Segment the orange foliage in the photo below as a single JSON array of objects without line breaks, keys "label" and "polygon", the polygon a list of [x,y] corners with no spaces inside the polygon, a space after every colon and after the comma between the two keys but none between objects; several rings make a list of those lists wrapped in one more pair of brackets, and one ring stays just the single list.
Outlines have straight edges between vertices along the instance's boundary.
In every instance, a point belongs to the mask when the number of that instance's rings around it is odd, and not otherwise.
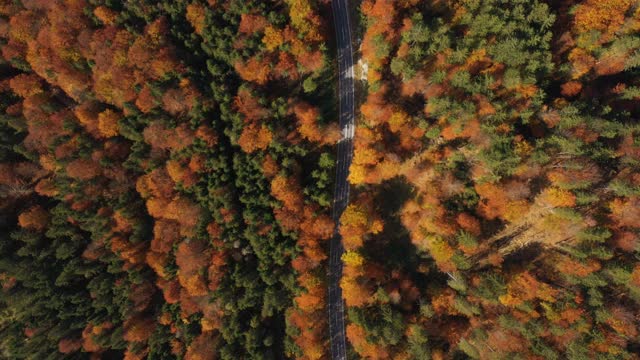
[{"label": "orange foliage", "polygon": [[213,252],[207,272],[208,278],[208,289],[211,291],[216,291],[221,281],[224,274],[224,268],[227,263],[227,255],[223,250],[219,249],[219,250]]},{"label": "orange foliage", "polygon": [[205,11],[206,11],[205,7],[197,3],[192,3],[187,5],[186,12],[186,18],[189,22],[194,28],[197,34],[201,35],[203,30],[205,26],[205,22],[206,16]]},{"label": "orange foliage", "polygon": [[[370,19],[374,20],[370,24],[365,33],[362,42],[362,50],[363,58],[369,65],[371,69],[375,70],[379,69],[388,61],[388,57],[379,57],[376,40],[380,34],[382,41],[395,43],[397,40],[397,30],[392,28],[393,22],[397,12],[397,8],[394,1],[386,0],[370,0],[362,2],[361,9],[364,14]],[[375,79],[369,78],[369,82],[375,82]]]},{"label": "orange foliage", "polygon": [[193,173],[189,167],[183,164],[177,160],[168,160],[166,166],[167,172],[171,178],[175,183],[180,183],[186,188],[192,187],[197,183],[198,177]]},{"label": "orange foliage", "polygon": [[89,322],[83,330],[82,335],[83,340],[82,345],[83,350],[87,352],[97,352],[101,350],[101,348],[95,341],[93,337],[96,333],[96,329],[100,331],[102,328],[99,326],[95,326]]},{"label": "orange foliage", "polygon": [[638,235],[632,232],[625,231],[623,232],[617,233],[614,239],[614,243],[616,247],[624,251],[629,252],[634,252],[637,248],[639,244],[639,240]]},{"label": "orange foliage", "polygon": [[149,266],[151,268],[161,277],[166,277],[167,275],[164,269],[168,262],[168,256],[165,254],[152,251],[148,251],[146,255],[146,262]]},{"label": "orange foliage", "polygon": [[145,249],[146,244],[143,242],[137,244],[133,244],[124,238],[119,236],[116,236],[111,239],[111,250],[115,253],[119,254],[121,259],[125,260],[128,264],[124,266],[128,266],[134,264],[141,264],[145,258]]},{"label": "orange foliage", "polygon": [[324,57],[321,51],[301,51],[300,52],[294,53],[297,61],[303,68],[309,72],[316,72],[321,69],[324,65]]},{"label": "orange foliage", "polygon": [[577,31],[581,33],[586,33],[594,30],[602,32],[605,38],[611,37],[618,28],[624,24],[625,14],[630,6],[634,4],[634,0],[608,0],[604,1],[598,0],[587,0],[577,6],[574,15],[574,20]]},{"label": "orange foliage", "polygon": [[538,199],[543,202],[553,207],[571,207],[575,206],[576,198],[574,194],[567,190],[552,187],[544,190]]},{"label": "orange foliage", "polygon": [[143,113],[147,113],[160,104],[158,99],[154,96],[149,86],[145,84],[145,85],[140,92],[135,102],[135,104]]},{"label": "orange foliage", "polygon": [[389,354],[383,347],[370,343],[367,339],[365,329],[356,324],[352,323],[347,325],[346,332],[347,338],[358,354],[364,358],[371,359],[389,359]]},{"label": "orange foliage", "polygon": [[238,144],[244,152],[250,153],[254,152],[258,150],[264,150],[268,147],[272,140],[272,133],[267,127],[263,125],[259,127],[253,124],[245,127],[244,128],[238,140]]},{"label": "orange foliage", "polygon": [[98,124],[98,118],[100,107],[99,103],[91,101],[87,102],[84,102],[74,108],[74,113],[78,120],[83,126],[87,131],[95,137],[99,137]]},{"label": "orange foliage", "polygon": [[392,117],[393,109],[386,101],[385,97],[387,89],[383,85],[379,90],[374,92],[370,91],[368,95],[365,103],[361,106],[360,110],[364,117],[366,124],[372,126],[378,125],[389,120]]},{"label": "orange foliage", "polygon": [[282,202],[285,208],[296,213],[302,212],[304,203],[302,190],[296,179],[292,177],[288,178],[281,175],[276,175],[271,183],[271,193],[276,199]]},{"label": "orange foliage", "polygon": [[363,203],[359,205],[352,204],[347,206],[340,219],[340,233],[343,238],[344,247],[348,250],[352,250],[362,246],[365,234],[376,234],[382,231],[383,224],[381,220],[374,217],[373,210],[370,203]]},{"label": "orange foliage", "polygon": [[[302,286],[306,288],[307,291],[297,296],[294,300],[299,309],[305,312],[311,312],[321,310],[325,308],[324,299],[324,288],[320,280],[309,273],[301,275],[299,281]],[[310,285],[309,282],[313,282]]]},{"label": "orange foliage", "polygon": [[335,144],[340,138],[340,131],[335,123],[331,124],[334,126],[328,126],[321,129],[317,123],[320,117],[319,109],[305,102],[298,102],[293,107],[293,111],[298,121],[298,130],[302,137],[310,141],[325,144]]},{"label": "orange foliage", "polygon": [[515,307],[526,301],[529,301],[537,298],[544,301],[550,302],[554,302],[557,292],[547,284],[540,282],[532,275],[528,272],[523,272],[513,277],[509,282],[507,286],[507,294],[499,296],[499,301],[503,304],[508,306]]},{"label": "orange foliage", "polygon": [[625,226],[635,228],[640,227],[640,197],[636,196],[624,199],[614,199],[609,205],[611,212],[611,218],[617,222],[619,226]]},{"label": "orange foliage", "polygon": [[586,264],[573,260],[568,257],[562,257],[560,260],[555,262],[554,264],[556,268],[560,273],[570,275],[581,277],[585,277],[592,273],[601,269],[601,265],[598,261],[594,260],[589,260]]},{"label": "orange foliage", "polygon": [[255,57],[253,57],[248,60],[244,62],[239,61],[235,63],[234,67],[239,76],[243,79],[250,82],[254,82],[260,85],[265,85],[269,79],[270,75],[270,64],[269,59],[265,58],[260,60]]},{"label": "orange foliage", "polygon": [[267,50],[272,51],[276,49],[284,43],[284,38],[281,30],[269,25],[264,30],[264,36],[262,40]]},{"label": "orange foliage", "polygon": [[505,184],[501,187],[491,183],[483,183],[475,185],[476,191],[482,199],[478,206],[479,213],[487,219],[491,220],[499,217],[508,221],[515,221],[525,214],[529,207],[528,201],[524,200],[529,194],[528,186],[516,181]]},{"label": "orange foliage", "polygon": [[115,22],[117,18],[118,13],[114,11],[105,6],[99,6],[94,9],[94,15],[102,22],[106,25],[113,25]]},{"label": "orange foliage", "polygon": [[456,223],[462,228],[466,231],[475,236],[480,235],[481,231],[481,226],[479,220],[473,216],[467,213],[459,213],[456,218]]},{"label": "orange foliage", "polygon": [[612,53],[607,53],[599,58],[599,59],[594,66],[595,73],[600,76],[612,75],[619,73],[625,70],[626,62],[627,57],[628,59],[628,54],[624,53],[619,53],[616,52]]},{"label": "orange foliage", "polygon": [[277,162],[270,156],[272,155],[267,154],[264,158],[262,165],[263,174],[264,174],[266,178],[271,179],[277,174],[279,170],[279,166]]},{"label": "orange foliage", "polygon": [[42,93],[43,89],[42,84],[40,79],[37,75],[31,74],[21,74],[11,78],[9,83],[12,91],[19,96],[24,97],[28,97],[36,95]]},{"label": "orange foliage", "polygon": [[108,138],[109,137],[117,136],[119,132],[119,127],[118,122],[120,119],[120,115],[113,111],[108,109],[98,114],[98,128],[101,135]]},{"label": "orange foliage", "polygon": [[572,78],[577,79],[587,73],[593,68],[596,63],[596,59],[583,49],[579,48],[574,48],[570,53],[568,57],[572,64],[573,68]]},{"label": "orange foliage", "polygon": [[288,322],[299,329],[301,334],[294,339],[295,342],[303,352],[303,357],[300,359],[309,360],[317,360],[322,359],[326,351],[326,342],[323,337],[324,333],[326,330],[325,323],[323,315],[305,313],[297,309],[291,309],[288,315]]},{"label": "orange foliage", "polygon": [[453,124],[451,124],[442,129],[441,136],[446,140],[452,140],[458,138],[467,138],[471,137],[476,136],[480,133],[480,123],[477,119],[473,119],[467,122],[459,121]]},{"label": "orange foliage", "polygon": [[45,209],[38,205],[31,208],[24,212],[19,215],[18,220],[19,225],[23,228],[36,230],[40,231],[44,229],[47,225],[49,220],[49,214]]}]

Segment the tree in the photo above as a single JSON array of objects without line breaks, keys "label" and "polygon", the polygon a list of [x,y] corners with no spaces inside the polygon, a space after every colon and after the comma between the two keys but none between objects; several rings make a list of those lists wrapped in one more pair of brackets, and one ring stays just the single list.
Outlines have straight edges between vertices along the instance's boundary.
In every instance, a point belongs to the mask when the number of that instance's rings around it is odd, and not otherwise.
[{"label": "tree", "polygon": [[119,133],[118,123],[120,116],[115,112],[111,110],[107,109],[98,115],[98,128],[102,136],[106,137],[110,137],[117,136]]},{"label": "tree", "polygon": [[156,325],[154,320],[150,318],[146,318],[139,316],[135,316],[126,320],[125,321],[123,326],[124,328],[124,333],[123,337],[126,341],[133,342],[144,342],[148,340]]},{"label": "tree", "polygon": [[273,135],[271,131],[264,125],[259,127],[253,124],[247,126],[243,129],[241,134],[238,140],[238,144],[244,152],[250,153],[254,152],[258,150],[265,150],[271,143]]},{"label": "tree", "polygon": [[203,296],[208,293],[207,284],[202,270],[207,266],[209,258],[209,252],[204,243],[200,241],[193,240],[191,241],[183,241],[178,247],[176,254],[176,263],[179,269],[178,275],[178,279],[182,287],[185,288],[189,295],[194,296]]},{"label": "tree", "polygon": [[23,212],[19,215],[18,220],[20,226],[27,229],[31,229],[41,231],[45,229],[49,221],[49,214],[43,207],[39,206],[34,206]]},{"label": "tree", "polygon": [[192,341],[194,342],[189,345],[185,354],[185,360],[213,360],[217,358],[215,351],[216,348],[211,345],[217,343],[217,337],[211,332],[204,332]]}]

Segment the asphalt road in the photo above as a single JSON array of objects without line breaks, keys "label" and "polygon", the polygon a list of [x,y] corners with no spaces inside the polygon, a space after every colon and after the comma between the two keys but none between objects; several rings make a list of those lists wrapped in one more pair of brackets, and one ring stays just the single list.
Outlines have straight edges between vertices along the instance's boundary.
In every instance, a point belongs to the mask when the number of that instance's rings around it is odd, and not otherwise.
[{"label": "asphalt road", "polygon": [[341,237],[339,233],[339,218],[346,207],[349,199],[349,184],[347,180],[353,154],[353,139],[355,127],[354,120],[355,107],[354,102],[354,91],[353,52],[352,45],[351,26],[349,17],[348,0],[332,0],[332,7],[336,37],[339,78],[338,86],[339,94],[339,121],[342,137],[337,146],[337,161],[332,216],[336,224],[335,231],[330,243],[328,304],[329,326],[331,350],[331,356],[333,360],[346,360],[345,318],[344,309],[344,302],[340,285],[343,267],[341,257],[344,251]]}]

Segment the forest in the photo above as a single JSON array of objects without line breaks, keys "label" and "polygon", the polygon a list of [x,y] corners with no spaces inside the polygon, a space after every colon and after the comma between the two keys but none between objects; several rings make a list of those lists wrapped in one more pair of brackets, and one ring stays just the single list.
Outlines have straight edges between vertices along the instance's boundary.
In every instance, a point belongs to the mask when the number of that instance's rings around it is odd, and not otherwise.
[{"label": "forest", "polygon": [[338,230],[344,247],[342,280],[348,359],[438,360],[479,359],[640,359],[640,0],[349,0],[356,62],[356,121],[349,205],[335,224],[332,211],[339,129],[336,43],[331,0],[0,0],[0,359],[278,359],[331,360],[327,305],[329,241]]}]

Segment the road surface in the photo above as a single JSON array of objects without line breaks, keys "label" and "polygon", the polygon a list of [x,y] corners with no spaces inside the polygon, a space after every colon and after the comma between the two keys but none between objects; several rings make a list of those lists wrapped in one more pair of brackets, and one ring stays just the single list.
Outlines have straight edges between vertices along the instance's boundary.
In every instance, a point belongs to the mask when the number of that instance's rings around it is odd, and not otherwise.
[{"label": "road surface", "polygon": [[340,283],[343,267],[341,257],[344,251],[341,237],[339,233],[339,218],[348,204],[349,194],[349,184],[347,180],[353,155],[354,117],[355,108],[354,101],[354,84],[352,39],[349,15],[348,0],[333,0],[332,4],[336,41],[339,76],[338,86],[339,98],[339,121],[342,137],[338,144],[337,149],[336,177],[335,182],[332,216],[336,224],[335,231],[330,243],[329,272],[328,307],[331,354],[333,360],[346,360],[345,322],[344,305]]}]

